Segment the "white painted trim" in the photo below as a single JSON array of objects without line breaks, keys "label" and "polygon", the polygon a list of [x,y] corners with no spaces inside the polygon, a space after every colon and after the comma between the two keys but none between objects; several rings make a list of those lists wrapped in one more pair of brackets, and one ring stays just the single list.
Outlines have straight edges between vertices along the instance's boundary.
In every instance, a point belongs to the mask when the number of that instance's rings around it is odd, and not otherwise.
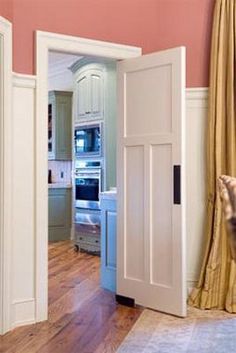
[{"label": "white painted trim", "polygon": [[35,324],[36,322],[33,318],[32,320],[28,319],[30,320],[20,320],[16,321],[12,327],[13,330],[14,328],[23,326]]},{"label": "white painted trim", "polygon": [[[35,232],[35,189],[34,185],[35,175],[35,151],[34,147],[35,123],[35,99],[36,77],[32,75],[28,75],[12,73],[12,104],[13,108],[12,115],[12,129],[11,144],[13,149],[12,156],[13,160],[11,173],[12,177],[12,186],[14,194],[12,195],[13,203],[13,209],[12,218],[14,222],[12,226],[12,254],[11,258],[12,274],[11,278],[12,284],[11,313],[11,328],[35,322],[35,301]],[[18,162],[18,153],[22,160]]]},{"label": "white painted trim", "polygon": [[[205,135],[204,133],[200,135],[199,129],[204,132],[204,127],[207,126],[207,113],[209,92],[209,88],[201,88],[198,87],[194,88],[186,88],[186,105],[187,123],[188,127],[193,126],[196,134],[202,137],[198,140],[199,144],[199,148],[202,144],[205,139]],[[197,268],[202,261],[198,262],[198,266],[193,266],[192,262],[190,265],[190,261],[188,258],[187,285],[187,293],[190,294],[193,288],[197,285],[199,277],[200,272],[200,268]],[[187,216],[187,221],[190,225],[187,232],[187,245],[193,244],[193,246],[197,244],[192,242],[192,237],[197,238],[197,242],[201,242],[203,235],[204,220],[202,220],[202,225],[201,230],[195,228],[192,230],[193,226],[197,226],[191,223],[191,219]],[[199,249],[194,248],[194,257],[199,259],[199,255],[202,259],[203,254],[199,254]],[[194,180],[198,183],[197,187],[198,191],[201,190],[201,184],[204,183],[204,177],[200,180]],[[193,252],[190,245],[188,249],[187,254],[189,257],[189,252]],[[191,147],[188,141],[188,147],[191,152]],[[192,232],[188,232],[190,228]],[[188,173],[190,168],[188,167]],[[199,204],[199,199],[197,201]],[[199,218],[199,215],[196,216]]]},{"label": "white painted trim", "polygon": [[192,88],[186,88],[186,95],[187,99],[207,99],[208,97],[208,91],[209,91],[208,87],[194,87]]},{"label": "white painted trim", "polygon": [[36,193],[35,197],[36,201],[36,290],[36,322],[46,320],[48,311],[48,257],[47,253],[48,235],[48,209],[47,162],[47,111],[48,91],[47,87],[48,73],[48,54],[49,50],[53,50],[78,55],[92,55],[98,57],[103,57],[118,60],[139,56],[142,52],[141,48],[82,38],[52,33],[36,31],[36,58],[37,78],[36,101],[36,125],[35,129],[36,143]]},{"label": "white painted trim", "polygon": [[32,89],[36,88],[36,81],[37,79],[35,75],[30,75],[20,74],[13,72],[13,86],[15,87],[28,88],[32,88]]},{"label": "white painted trim", "polygon": [[196,287],[197,283],[197,281],[188,281],[187,284],[187,296],[189,296],[194,288]]},{"label": "white painted trim", "polygon": [[[26,298],[28,299],[16,300],[12,303],[13,309],[12,308],[14,318],[14,322],[12,324],[12,329],[16,327],[32,324],[36,323],[35,316],[35,298]],[[16,316],[20,316],[19,320]],[[20,312],[20,315],[19,314],[17,315],[17,312]],[[33,318],[28,318],[31,317]]]},{"label": "white painted trim", "polygon": [[10,310],[11,306],[11,225],[12,219],[11,215],[12,211],[11,197],[12,185],[11,174],[12,164],[11,141],[12,115],[11,111],[12,101],[12,49],[12,27],[11,23],[2,17],[0,17],[0,35],[2,38],[2,48],[1,64],[2,68],[1,93],[1,104],[2,106],[0,118],[0,203],[0,334],[7,332],[11,326],[10,318],[11,314]]},{"label": "white painted trim", "polygon": [[134,57],[141,54],[142,50],[138,47],[119,44],[114,43],[95,40],[72,36],[53,33],[41,31],[36,31],[37,49],[36,49],[38,53],[38,46],[41,43],[50,50],[60,51],[77,55],[94,55],[98,57],[102,57],[114,59],[119,60]]},{"label": "white painted trim", "polygon": [[15,305],[16,304],[20,304],[24,303],[33,302],[35,301],[35,298],[24,298],[26,299],[14,300],[12,304]]}]

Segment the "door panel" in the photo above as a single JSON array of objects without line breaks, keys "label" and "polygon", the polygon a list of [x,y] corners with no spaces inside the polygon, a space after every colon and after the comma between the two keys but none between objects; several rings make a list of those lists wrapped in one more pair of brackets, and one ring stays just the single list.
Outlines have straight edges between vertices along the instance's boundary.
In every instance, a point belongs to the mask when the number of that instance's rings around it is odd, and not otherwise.
[{"label": "door panel", "polygon": [[77,104],[76,115],[75,119],[77,120],[86,117],[86,115],[89,109],[88,86],[88,76],[84,74],[81,74],[78,79],[76,85],[76,89],[77,93],[76,95],[78,98],[76,104]]},{"label": "door panel", "polygon": [[[117,264],[118,268],[117,285],[117,294],[135,299],[136,303],[155,309],[181,316],[186,316],[185,242],[185,201],[184,188],[185,184],[184,173],[184,134],[185,48],[176,48],[169,50],[119,62],[118,67],[118,169],[117,177],[118,197],[118,209]],[[180,165],[182,170],[181,191],[181,204],[173,204],[173,165]]]},{"label": "door panel", "polygon": [[101,72],[97,70],[91,70],[90,77],[90,85],[91,93],[90,91],[91,99],[91,112],[93,116],[97,116],[101,118],[103,113],[103,103],[102,105],[103,99],[103,85],[102,72]]},{"label": "door panel", "polygon": [[[139,71],[131,72],[126,72],[127,106],[126,111],[129,118],[127,121],[127,136],[134,136],[153,133],[170,132],[172,127],[171,124],[172,121],[171,116],[171,101],[172,97],[171,86],[171,70],[172,68],[170,64],[160,67],[148,68],[144,68]],[[148,115],[147,112],[146,105],[150,105],[154,103],[155,104],[154,109],[148,111]],[[157,85],[157,82],[161,82],[161,85]],[[140,99],[136,99],[137,95]],[[155,113],[158,109],[158,114]]]},{"label": "door panel", "polygon": [[150,233],[151,241],[150,245],[151,251],[151,276],[150,280],[152,284],[167,286],[171,287],[173,284],[173,265],[172,230],[173,225],[172,212],[173,179],[172,170],[172,148],[171,144],[162,144],[158,145],[151,146],[151,177],[153,181],[151,197],[151,217],[152,221]]},{"label": "door panel", "polygon": [[116,226],[117,216],[116,212],[108,210],[107,211],[106,215],[107,231],[107,235],[106,239],[107,245],[106,243],[107,248],[106,257],[106,264],[107,268],[117,269],[116,268],[116,249],[115,245],[116,235]]},{"label": "door panel", "polygon": [[126,260],[124,271],[125,271],[125,276],[133,280],[144,280],[144,266],[143,262],[144,258],[144,216],[143,212],[144,194],[144,151],[143,146],[133,146],[131,147],[126,147],[125,151],[126,155],[125,168],[126,173],[125,177],[126,183],[126,202],[125,206],[127,214],[130,216],[126,218],[125,231],[124,235],[125,237],[125,246],[124,248]]}]

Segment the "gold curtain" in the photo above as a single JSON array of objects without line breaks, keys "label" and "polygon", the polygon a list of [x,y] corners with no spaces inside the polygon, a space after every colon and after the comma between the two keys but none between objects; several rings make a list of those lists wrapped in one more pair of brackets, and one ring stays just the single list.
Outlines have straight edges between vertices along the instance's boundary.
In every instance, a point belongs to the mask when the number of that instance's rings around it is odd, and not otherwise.
[{"label": "gold curtain", "polygon": [[236,263],[231,259],[229,246],[227,237],[221,203],[217,186],[217,179],[220,175],[224,174],[236,176],[236,120],[235,105],[236,83],[236,0],[216,0],[214,14],[212,36],[210,70],[209,103],[207,134],[207,201],[205,230],[206,244],[206,248],[199,281],[197,285],[193,290],[189,298],[189,304],[203,309],[217,308],[236,313]]}]

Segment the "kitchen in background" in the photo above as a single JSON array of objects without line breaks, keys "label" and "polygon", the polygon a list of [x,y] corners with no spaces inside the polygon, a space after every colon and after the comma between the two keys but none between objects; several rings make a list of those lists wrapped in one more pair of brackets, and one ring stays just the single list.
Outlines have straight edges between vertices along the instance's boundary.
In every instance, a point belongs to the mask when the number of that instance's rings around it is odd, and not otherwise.
[{"label": "kitchen in background", "polygon": [[[49,52],[49,65],[48,146],[49,216],[49,241],[72,239],[76,250],[86,251],[93,254],[100,255],[101,249],[101,200],[112,197],[114,202],[116,193],[115,189],[116,183],[116,62],[100,60],[59,53]],[[116,263],[115,254],[115,245],[112,249],[112,263]],[[116,222],[112,218],[113,230],[116,230]]]}]

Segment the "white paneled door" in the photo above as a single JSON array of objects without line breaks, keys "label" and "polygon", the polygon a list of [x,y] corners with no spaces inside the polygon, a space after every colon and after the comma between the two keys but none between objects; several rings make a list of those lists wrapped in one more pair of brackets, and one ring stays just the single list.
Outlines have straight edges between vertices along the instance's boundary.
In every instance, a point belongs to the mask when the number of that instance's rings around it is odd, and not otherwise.
[{"label": "white paneled door", "polygon": [[186,316],[185,240],[185,179],[184,166],[185,146],[184,142],[185,98],[185,48],[180,47],[119,62],[118,67],[118,178],[117,182],[118,190],[118,228],[117,245],[118,249],[117,294],[124,297],[133,298],[137,304],[164,312],[180,316]]}]

